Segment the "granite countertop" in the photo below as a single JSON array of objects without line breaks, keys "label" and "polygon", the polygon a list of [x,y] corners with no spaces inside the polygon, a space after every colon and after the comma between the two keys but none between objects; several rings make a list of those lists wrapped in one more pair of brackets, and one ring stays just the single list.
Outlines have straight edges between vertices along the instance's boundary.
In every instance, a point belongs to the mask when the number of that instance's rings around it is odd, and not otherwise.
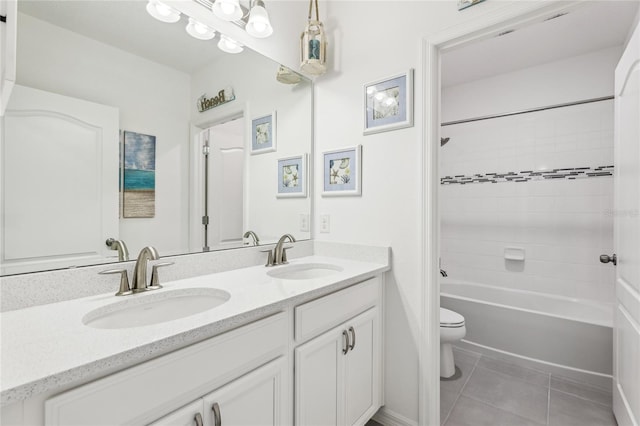
[{"label": "granite countertop", "polygon": [[[163,289],[130,296],[117,297],[110,293],[0,313],[1,333],[1,395],[0,404],[4,405],[23,400],[56,388],[83,383],[205,339],[359,282],[389,269],[389,264],[376,263],[313,255],[293,260],[290,265],[309,263],[326,263],[339,266],[342,270],[324,277],[301,280],[288,280],[270,277],[267,273],[287,266],[267,268],[261,265],[163,283]],[[213,288],[223,290],[230,294],[229,300],[216,308],[178,319],[153,325],[115,329],[96,329],[83,324],[83,318],[89,312],[117,302],[158,296],[163,292],[186,288],[193,289]]]}]

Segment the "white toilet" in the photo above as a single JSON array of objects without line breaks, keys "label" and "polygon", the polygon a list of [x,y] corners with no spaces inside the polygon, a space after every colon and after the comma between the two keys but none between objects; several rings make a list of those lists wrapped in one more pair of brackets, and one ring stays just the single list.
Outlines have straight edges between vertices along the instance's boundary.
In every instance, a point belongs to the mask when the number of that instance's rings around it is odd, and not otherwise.
[{"label": "white toilet", "polygon": [[465,321],[464,317],[458,313],[441,307],[440,310],[440,377],[445,378],[449,378],[455,374],[455,366],[452,348],[452,343],[461,339],[466,335]]}]

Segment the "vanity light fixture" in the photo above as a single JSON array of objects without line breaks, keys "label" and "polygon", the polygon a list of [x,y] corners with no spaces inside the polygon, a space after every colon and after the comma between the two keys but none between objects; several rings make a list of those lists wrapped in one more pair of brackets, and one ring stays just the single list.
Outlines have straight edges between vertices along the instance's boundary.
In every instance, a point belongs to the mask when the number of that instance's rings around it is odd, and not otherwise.
[{"label": "vanity light fixture", "polygon": [[243,51],[243,47],[242,44],[223,34],[221,34],[221,38],[218,43],[218,47],[225,52],[230,53],[239,53]]},{"label": "vanity light fixture", "polygon": [[193,37],[197,39],[204,40],[209,40],[214,38],[216,33],[214,29],[206,25],[201,23],[193,18],[189,17],[189,21],[186,27],[186,31]]},{"label": "vanity light fixture", "polygon": [[253,5],[250,11],[248,21],[245,29],[249,35],[258,38],[265,38],[270,36],[273,32],[273,28],[271,25],[268,14],[264,6],[263,0],[253,0]]},{"label": "vanity light fixture", "polygon": [[236,21],[242,18],[244,13],[239,3],[239,0],[214,0],[212,7],[213,13],[219,18],[223,20],[230,21]]},{"label": "vanity light fixture", "polygon": [[180,12],[165,4],[157,0],[149,0],[146,9],[149,14],[160,21],[167,23],[174,23],[180,20]]},{"label": "vanity light fixture", "polygon": [[[327,42],[322,23],[319,19],[318,6],[318,0],[310,0],[308,19],[305,29],[301,36],[301,70],[311,75],[323,75],[326,71],[326,48]],[[312,6],[315,1],[315,20],[312,20]]]}]

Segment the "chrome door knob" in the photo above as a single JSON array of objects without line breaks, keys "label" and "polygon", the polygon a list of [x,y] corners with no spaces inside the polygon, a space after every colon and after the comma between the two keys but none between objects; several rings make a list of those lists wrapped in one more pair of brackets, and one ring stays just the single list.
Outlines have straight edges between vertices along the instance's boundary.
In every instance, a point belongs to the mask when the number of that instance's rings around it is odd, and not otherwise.
[{"label": "chrome door knob", "polygon": [[614,254],[611,256],[604,254],[602,255],[600,255],[600,262],[603,263],[608,263],[612,262],[615,265],[617,265],[617,258],[616,254]]}]

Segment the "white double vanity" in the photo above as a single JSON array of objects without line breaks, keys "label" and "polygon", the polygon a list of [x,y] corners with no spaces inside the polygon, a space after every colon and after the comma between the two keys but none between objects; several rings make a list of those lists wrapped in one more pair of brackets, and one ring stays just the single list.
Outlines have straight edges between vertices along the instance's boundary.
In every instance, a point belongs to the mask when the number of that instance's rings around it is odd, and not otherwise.
[{"label": "white double vanity", "polygon": [[[258,263],[264,256],[260,247],[170,258],[176,264],[161,271],[162,289],[117,298],[118,278],[99,275],[108,265],[3,278],[3,285],[2,342],[2,425],[14,425],[224,425],[364,425],[382,404],[382,315],[384,272],[390,269],[389,249],[312,241],[295,244],[288,265],[266,267]],[[73,289],[84,286],[91,288],[91,281],[101,281],[100,293],[73,299]],[[112,285],[113,291],[104,294],[104,285]]]}]

